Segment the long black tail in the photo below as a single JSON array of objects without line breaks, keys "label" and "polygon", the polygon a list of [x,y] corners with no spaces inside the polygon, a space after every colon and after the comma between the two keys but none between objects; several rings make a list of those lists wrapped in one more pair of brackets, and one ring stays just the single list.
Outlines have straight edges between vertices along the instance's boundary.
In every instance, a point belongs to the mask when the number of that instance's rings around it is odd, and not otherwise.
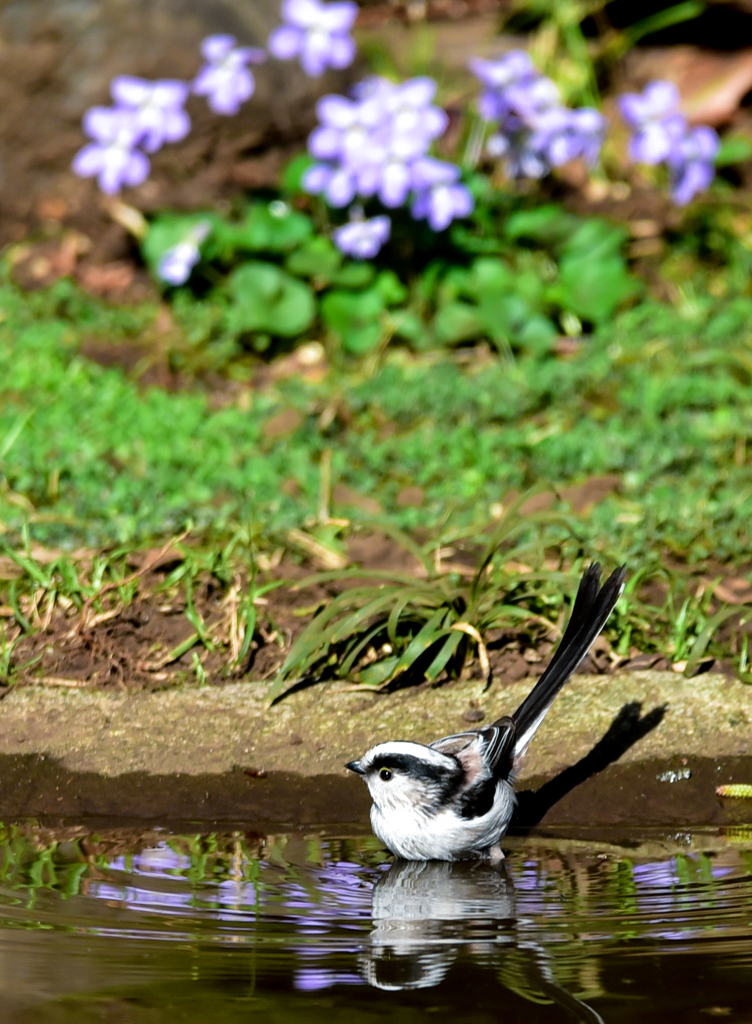
[{"label": "long black tail", "polygon": [[586,569],[581,580],[568,624],[554,656],[533,689],[512,716],[515,728],[514,760],[523,754],[534,734],[542,722],[557,694],[580,664],[594,641],[603,629],[623,589],[627,566],[615,570],[604,584],[600,585],[601,570],[599,563],[594,563]]}]

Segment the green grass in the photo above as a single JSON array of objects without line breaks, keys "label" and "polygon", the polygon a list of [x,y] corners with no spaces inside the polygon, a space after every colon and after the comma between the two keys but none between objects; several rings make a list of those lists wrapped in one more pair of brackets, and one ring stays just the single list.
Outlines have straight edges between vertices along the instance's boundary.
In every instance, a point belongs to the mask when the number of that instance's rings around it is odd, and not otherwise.
[{"label": "green grass", "polygon": [[[201,389],[176,394],[139,388],[117,369],[103,369],[76,354],[81,339],[93,333],[116,340],[145,331],[157,309],[109,311],[86,300],[61,305],[52,294],[27,300],[7,285],[0,292],[0,394],[0,513],[11,535],[26,523],[34,540],[63,546],[133,544],[177,532],[188,522],[219,535],[251,521],[271,537],[292,527],[315,526],[320,493],[322,453],[332,450],[332,480],[380,502],[386,520],[407,530],[460,529],[487,524],[493,507],[513,489],[522,490],[545,481],[561,489],[594,475],[619,474],[621,486],[576,524],[577,544],[628,561],[667,554],[697,566],[707,560],[746,563],[752,517],[752,466],[747,456],[752,422],[752,299],[695,298],[679,310],[647,301],[585,340],[576,356],[516,361],[498,359],[461,366],[452,356],[415,358],[395,349],[375,372],[336,370],[317,386],[291,378],[241,401],[214,411]],[[285,408],[299,411],[300,427],[281,439],[266,437],[263,424]],[[397,495],[409,483],[422,486],[426,500],[421,508],[400,508]],[[329,511],[357,520],[366,514],[334,504]],[[337,413],[332,423],[320,414],[334,400]]]},{"label": "green grass", "polygon": [[[619,608],[611,633],[620,653],[658,649],[693,669],[705,655],[735,656],[743,675],[749,672],[748,644],[726,621],[731,611],[697,588],[696,577],[748,571],[752,515],[752,298],[720,298],[685,290],[676,308],[649,301],[621,314],[567,356],[462,359],[461,354],[413,355],[395,348],[368,365],[348,366],[334,352],[332,370],[319,384],[292,377],[255,392],[237,367],[238,391],[219,409],[200,385],[178,393],[140,387],[120,371],[92,364],[77,352],[84,339],[140,339],[153,331],[157,304],[118,311],[86,298],[65,281],[48,291],[24,297],[8,283],[0,285],[0,509],[6,553],[30,550],[30,544],[103,549],[101,577],[82,584],[64,555],[46,569],[32,559],[3,597],[23,631],[29,604],[43,608],[50,592],[99,609],[98,586],[105,581],[119,587],[124,551],[192,529],[195,555],[176,586],[209,572],[226,587],[253,550],[289,541],[288,530],[301,529],[337,553],[350,527],[374,516],[333,497],[338,483],[381,504],[380,524],[444,543],[490,542],[489,522],[510,506],[512,494],[534,487],[564,489],[595,476],[615,474],[619,484],[594,506],[576,514],[563,502],[517,529],[514,543],[540,575],[522,582],[497,569],[489,579],[487,608],[470,624],[481,631],[506,620],[498,607],[518,605],[514,620],[555,619],[560,604],[547,601],[546,586],[568,594],[571,580],[540,572],[547,557],[573,573],[593,557],[631,566],[633,596]],[[394,590],[392,662],[364,674],[377,686],[414,656],[454,671],[480,646],[451,628],[466,619],[460,581],[428,576],[433,592],[414,596],[422,610],[415,615]],[[330,623],[313,625],[305,664],[318,673],[345,643],[357,672],[361,652],[372,663],[366,635],[378,623],[361,610],[387,596],[372,589]],[[285,410],[296,410],[298,426],[281,439],[269,435],[264,424]],[[3,681],[13,681],[15,635],[0,651]],[[423,488],[421,507],[402,507],[397,498],[406,484]],[[246,646],[254,635],[256,610],[251,599],[241,632]],[[427,650],[418,634],[429,620],[427,636],[441,633],[442,651]],[[295,681],[300,665],[296,655],[279,678],[278,690]],[[659,583],[665,598],[638,596],[649,582]],[[198,632],[198,650],[209,649]]]}]

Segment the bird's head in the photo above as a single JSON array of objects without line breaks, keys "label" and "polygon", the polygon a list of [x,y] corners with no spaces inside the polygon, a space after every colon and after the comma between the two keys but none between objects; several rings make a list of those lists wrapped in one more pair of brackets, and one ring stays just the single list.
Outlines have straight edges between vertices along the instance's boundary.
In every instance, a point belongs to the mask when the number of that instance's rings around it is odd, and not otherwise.
[{"label": "bird's head", "polygon": [[372,748],[358,760],[350,762],[345,767],[363,777],[375,805],[383,812],[394,810],[419,810],[431,813],[441,808],[461,784],[464,770],[456,758],[439,752],[421,744],[407,741],[393,741],[380,744]]}]

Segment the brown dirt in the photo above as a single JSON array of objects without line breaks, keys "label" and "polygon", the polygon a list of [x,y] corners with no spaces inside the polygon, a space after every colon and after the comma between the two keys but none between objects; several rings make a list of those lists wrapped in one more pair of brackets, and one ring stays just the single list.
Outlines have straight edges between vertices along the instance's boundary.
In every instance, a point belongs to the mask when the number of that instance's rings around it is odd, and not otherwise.
[{"label": "brown dirt", "polygon": [[[209,685],[218,686],[243,679],[272,680],[292,646],[315,613],[346,586],[366,583],[369,570],[389,570],[425,578],[425,572],[408,552],[388,536],[374,532],[354,534],[349,543],[345,564],[363,567],[363,577],[343,583],[323,583],[298,588],[295,582],[325,567],[309,554],[304,564],[278,552],[260,580],[284,580],[283,585],[266,593],[257,603],[257,624],[247,657],[238,660],[242,641],[241,602],[251,586],[247,574],[241,572],[230,582],[222,582],[206,570],[193,585],[192,601],[209,643],[200,643],[192,624],[184,584],[170,582],[168,576],[182,565],[184,556],[173,547],[130,553],[127,564],[135,594],[125,602],[116,586],[104,587],[95,602],[81,608],[66,600],[22,599],[22,609],[34,628],[24,634],[13,620],[13,608],[0,604],[0,615],[9,621],[7,642],[18,639],[13,655],[14,685],[40,684],[64,688],[98,688],[122,690],[157,690],[205,679]],[[485,637],[492,678],[508,685],[541,674],[555,645],[555,638],[533,622],[529,627],[490,630]],[[663,670],[672,667],[664,656],[632,650],[630,657],[617,657],[606,638],[600,636],[579,671],[586,674],[611,673],[618,668]],[[444,552],[443,569],[468,577],[473,574],[478,552],[469,547]],[[572,489],[571,501],[587,506],[592,496],[602,492],[605,478]],[[474,644],[461,674],[467,678],[482,678]],[[91,552],[78,552],[79,573],[86,579],[91,563]],[[10,579],[18,568],[8,559],[0,565],[0,575]],[[734,591],[735,577],[728,580],[723,600],[742,600]],[[702,665],[703,670],[725,671],[731,667],[716,662]],[[660,605],[665,593],[643,594]],[[58,554],[40,549],[35,552],[39,560]],[[420,683],[420,675],[402,682]]]}]

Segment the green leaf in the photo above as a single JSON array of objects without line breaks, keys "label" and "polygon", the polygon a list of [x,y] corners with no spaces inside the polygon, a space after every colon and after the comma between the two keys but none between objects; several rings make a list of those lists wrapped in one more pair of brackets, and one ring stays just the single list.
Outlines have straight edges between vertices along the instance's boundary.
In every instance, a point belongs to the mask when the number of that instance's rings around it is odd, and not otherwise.
[{"label": "green leaf", "polygon": [[230,331],[236,334],[248,332],[264,332],[285,337],[293,337],[303,332],[312,325],[315,315],[315,302],[313,294],[308,286],[291,277],[275,265],[258,261],[250,261],[240,266],[229,276],[228,285],[232,303],[227,312],[227,324]]},{"label": "green leaf", "polygon": [[696,18],[703,13],[707,5],[699,0],[686,0],[671,7],[652,14],[624,29],[625,42],[624,51],[635,45],[644,36],[662,31],[670,27]]},{"label": "green leaf", "polygon": [[570,238],[582,222],[580,218],[563,210],[560,206],[552,204],[528,211],[521,211],[512,215],[507,221],[504,230],[505,237],[513,241],[531,241],[541,245],[557,247]]},{"label": "green leaf", "polygon": [[561,259],[559,279],[548,291],[549,300],[557,302],[564,310],[570,310],[584,319],[599,322],[608,319],[622,302],[633,295],[639,288],[637,281],[629,274],[621,256],[616,254],[603,258],[589,253],[584,255],[572,255]]},{"label": "green leaf", "polygon": [[553,344],[559,333],[553,323],[543,314],[533,314],[520,327],[513,338],[513,342],[532,353],[542,354],[551,350]]},{"label": "green leaf", "polygon": [[510,293],[484,296],[478,307],[480,318],[485,327],[485,332],[495,340],[515,341],[533,314],[529,304],[524,297],[516,293]]},{"label": "green leaf", "polygon": [[475,260],[472,265],[465,284],[465,291],[470,297],[479,298],[485,295],[511,291],[515,290],[516,281],[514,272],[502,260],[489,257],[483,257]]},{"label": "green leaf", "polygon": [[496,237],[478,233],[477,229],[473,229],[461,224],[454,224],[450,230],[450,240],[453,246],[469,254],[498,253],[507,247],[503,241]]},{"label": "green leaf", "polygon": [[452,616],[451,610],[442,606],[436,610],[415,636],[401,656],[393,674],[395,677],[410,667],[417,659],[421,655],[440,639],[448,634],[448,623]]},{"label": "green leaf", "polygon": [[597,218],[591,218],[580,223],[563,248],[563,256],[578,257],[587,257],[595,261],[620,254],[621,249],[627,237],[627,232],[622,228]]},{"label": "green leaf", "polygon": [[623,229],[598,218],[593,218],[586,221],[582,221],[563,247],[559,265],[558,280],[544,293],[547,300],[587,320],[599,322],[610,317],[621,303],[635,293],[640,286],[629,273],[621,251],[627,234]]},{"label": "green leaf", "polygon": [[357,608],[361,599],[367,600],[373,596],[374,590],[373,586],[363,588],[352,588],[334,599],[316,615],[303,631],[293,645],[267,694],[269,701],[274,701],[284,693],[292,684],[291,676],[294,672],[297,678],[303,677],[308,668],[321,657],[329,642],[327,630],[328,624],[353,607]]},{"label": "green leaf", "polygon": [[455,266],[450,266],[443,275],[438,283],[436,290],[436,301],[440,306],[467,295],[468,291],[469,270],[463,267]]},{"label": "green leaf", "polygon": [[333,277],[331,283],[337,287],[356,289],[362,289],[368,286],[374,280],[375,270],[371,263],[363,261],[348,261]]},{"label": "green leaf", "polygon": [[379,274],[375,282],[374,287],[381,296],[387,306],[392,306],[402,304],[407,298],[409,293],[407,289],[392,270],[383,270]]},{"label": "green leaf", "polygon": [[302,184],[304,176],[309,169],[316,161],[310,154],[304,152],[293,157],[283,170],[281,177],[281,187],[284,192],[295,194],[299,194],[303,191]]},{"label": "green leaf", "polygon": [[714,161],[716,166],[722,167],[743,162],[749,159],[752,155],[752,141],[745,137],[724,138]]},{"label": "green leaf", "polygon": [[452,344],[481,337],[486,333],[484,322],[476,305],[459,301],[451,301],[441,307],[437,312],[433,321],[433,326],[437,339],[444,344]]},{"label": "green leaf", "polygon": [[328,329],[339,341],[345,351],[354,355],[362,355],[374,349],[382,339],[384,331],[381,319],[385,309],[384,300],[378,291],[373,288],[366,291],[358,292],[334,290],[326,294],[321,301],[321,315]]},{"label": "green leaf", "polygon": [[362,669],[358,674],[358,678],[361,685],[368,688],[378,688],[394,675],[395,668],[399,662],[399,658],[396,654],[382,659]]},{"label": "green leaf", "polygon": [[289,273],[299,277],[311,278],[323,284],[330,284],[336,277],[342,262],[342,254],[327,236],[318,235],[306,240],[286,258],[285,266]]},{"label": "green leaf", "polygon": [[376,596],[372,599],[343,619],[338,624],[326,638],[327,644],[335,644],[345,639],[356,632],[361,626],[391,604],[395,600],[396,592],[394,588],[385,588],[379,592],[374,590]]},{"label": "green leaf", "polygon": [[466,634],[458,630],[451,630],[445,640],[437,655],[427,669],[425,675],[428,680],[433,680],[437,678],[444,669],[451,658],[454,654],[461,641],[465,638]]},{"label": "green leaf", "polygon": [[383,630],[383,619],[380,619],[368,630],[362,633],[357,637],[348,650],[346,655],[342,661],[337,667],[337,674],[342,678],[346,678],[350,675],[357,660],[363,652]]},{"label": "green leaf", "polygon": [[740,610],[738,606],[724,606],[709,619],[698,635],[690,651],[684,671],[685,677],[691,677],[695,672],[697,667],[716,631],[725,621],[739,614]]},{"label": "green leaf", "polygon": [[236,249],[258,252],[283,253],[291,252],[313,234],[313,224],[308,216],[292,209],[287,203],[277,200],[270,203],[255,203],[251,205],[243,221],[237,224],[227,226],[225,233]]},{"label": "green leaf", "polygon": [[389,325],[395,337],[402,338],[418,346],[427,337],[427,326],[418,314],[410,310],[400,309],[390,314]]}]

